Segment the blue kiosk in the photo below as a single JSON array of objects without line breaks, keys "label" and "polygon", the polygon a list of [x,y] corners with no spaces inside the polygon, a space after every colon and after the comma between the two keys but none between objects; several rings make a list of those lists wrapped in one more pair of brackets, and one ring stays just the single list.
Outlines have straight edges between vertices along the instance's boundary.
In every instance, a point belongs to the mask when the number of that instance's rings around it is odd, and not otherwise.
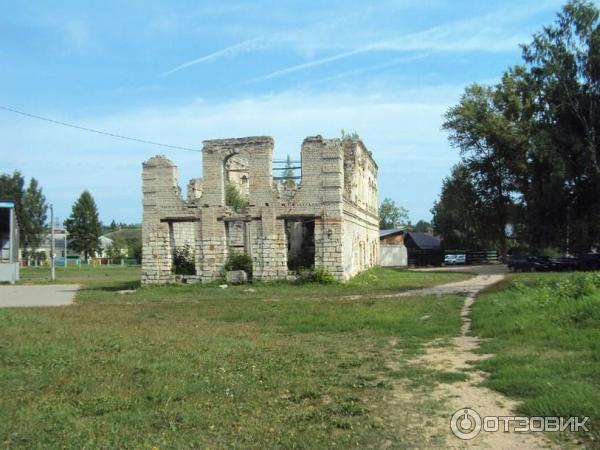
[{"label": "blue kiosk", "polygon": [[0,282],[8,282],[12,284],[19,280],[19,231],[15,208],[15,202],[10,200],[0,200]]}]

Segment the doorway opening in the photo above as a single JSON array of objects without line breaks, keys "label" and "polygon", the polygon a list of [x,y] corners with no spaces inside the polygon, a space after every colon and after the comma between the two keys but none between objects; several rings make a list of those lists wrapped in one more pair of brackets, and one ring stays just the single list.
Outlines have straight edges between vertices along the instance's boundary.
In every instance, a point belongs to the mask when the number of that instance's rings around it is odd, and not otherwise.
[{"label": "doorway opening", "polygon": [[287,244],[287,264],[288,270],[296,271],[302,268],[309,268],[314,267],[315,261],[315,236],[314,238],[315,223],[314,218],[306,218],[302,219],[285,219],[285,228]]}]

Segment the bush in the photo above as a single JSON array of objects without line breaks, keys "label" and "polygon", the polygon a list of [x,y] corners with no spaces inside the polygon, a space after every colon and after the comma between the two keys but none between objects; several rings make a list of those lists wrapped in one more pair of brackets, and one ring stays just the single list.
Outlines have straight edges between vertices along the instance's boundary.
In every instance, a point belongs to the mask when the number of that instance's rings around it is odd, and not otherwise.
[{"label": "bush", "polygon": [[190,244],[186,244],[182,247],[177,248],[174,250],[173,261],[173,273],[180,275],[196,275],[194,256]]},{"label": "bush", "polygon": [[318,266],[310,268],[304,268],[299,270],[296,282],[300,284],[308,283],[327,284],[332,284],[337,281],[333,275],[326,269],[322,266]]},{"label": "bush", "polygon": [[141,264],[142,260],[142,248],[141,241],[131,244],[128,248],[128,253],[129,257],[133,258],[136,260],[137,264]]},{"label": "bush", "polygon": [[229,255],[224,267],[225,271],[229,271],[242,270],[246,272],[248,276],[248,280],[252,278],[252,260],[250,256],[244,253],[231,252]]},{"label": "bush", "polygon": [[232,183],[228,182],[226,186],[225,199],[226,205],[231,207],[235,210],[246,208],[248,206],[249,202],[248,198],[241,193],[236,185]]}]

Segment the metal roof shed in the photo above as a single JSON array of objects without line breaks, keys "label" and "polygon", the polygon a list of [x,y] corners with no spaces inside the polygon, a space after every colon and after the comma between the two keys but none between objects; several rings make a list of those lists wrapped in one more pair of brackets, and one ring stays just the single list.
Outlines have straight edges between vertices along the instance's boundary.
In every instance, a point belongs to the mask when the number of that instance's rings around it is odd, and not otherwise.
[{"label": "metal roof shed", "polygon": [[19,232],[15,209],[15,202],[10,200],[0,200],[0,282],[5,282],[14,283],[19,280]]}]

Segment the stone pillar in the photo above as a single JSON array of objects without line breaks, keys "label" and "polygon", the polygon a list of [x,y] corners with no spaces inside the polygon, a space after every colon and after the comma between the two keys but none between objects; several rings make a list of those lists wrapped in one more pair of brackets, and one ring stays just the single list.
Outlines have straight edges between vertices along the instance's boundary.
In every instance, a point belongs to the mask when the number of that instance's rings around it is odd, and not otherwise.
[{"label": "stone pillar", "polygon": [[272,138],[262,138],[254,143],[251,148],[247,149],[249,164],[249,197],[250,205],[260,208],[268,206],[273,202],[272,165],[273,142]]},{"label": "stone pillar", "polygon": [[225,206],[225,178],[224,161],[225,155],[221,146],[215,143],[220,141],[205,141],[203,149],[203,190],[200,205],[217,206]]},{"label": "stone pillar", "polygon": [[199,226],[201,239],[199,243],[201,258],[198,273],[201,277],[203,282],[209,282],[219,278],[222,274],[224,265],[226,261],[228,253],[225,226],[224,222],[218,220],[218,217],[223,214],[223,209],[217,208],[204,207],[201,211],[201,217]]},{"label": "stone pillar", "polygon": [[284,220],[276,218],[276,210],[271,204],[270,206],[261,208],[261,223],[260,230],[257,230],[253,244],[252,256],[253,262],[253,275],[255,279],[262,280],[285,279],[287,276],[287,252],[285,232],[285,224]]},{"label": "stone pillar", "polygon": [[300,188],[304,201],[311,199],[321,204],[321,219],[315,222],[315,264],[323,266],[339,280],[345,279],[342,254],[342,218],[344,175],[343,158],[344,152],[339,139],[324,139],[320,136],[305,138],[302,147],[302,183]]},{"label": "stone pillar", "polygon": [[142,253],[142,284],[158,284],[172,281],[172,258],[171,237],[169,231],[169,224],[160,221],[163,207],[173,204],[173,197],[178,198],[177,171],[176,166],[164,156],[156,156],[143,163],[142,181],[143,199]]}]

